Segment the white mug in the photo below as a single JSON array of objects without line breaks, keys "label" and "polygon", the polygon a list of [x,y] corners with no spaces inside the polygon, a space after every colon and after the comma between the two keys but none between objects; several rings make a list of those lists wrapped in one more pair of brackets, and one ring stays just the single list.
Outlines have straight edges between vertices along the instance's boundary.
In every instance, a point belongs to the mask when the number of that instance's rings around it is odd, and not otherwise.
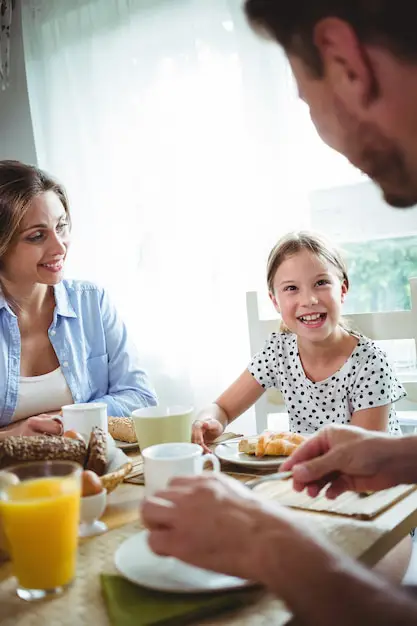
[{"label": "white mug", "polygon": [[89,439],[93,427],[99,427],[108,433],[107,405],[101,402],[93,403],[82,403],[62,406],[62,417],[60,418],[63,424],[64,431],[73,430],[81,434],[85,439]]},{"label": "white mug", "polygon": [[151,446],[142,451],[144,462],[145,492],[148,497],[161,489],[165,489],[173,477],[198,475],[202,473],[206,462],[210,462],[214,472],[220,472],[220,463],[217,457],[211,454],[207,454],[203,456],[203,450],[199,444],[180,442],[178,443],[164,443]]}]

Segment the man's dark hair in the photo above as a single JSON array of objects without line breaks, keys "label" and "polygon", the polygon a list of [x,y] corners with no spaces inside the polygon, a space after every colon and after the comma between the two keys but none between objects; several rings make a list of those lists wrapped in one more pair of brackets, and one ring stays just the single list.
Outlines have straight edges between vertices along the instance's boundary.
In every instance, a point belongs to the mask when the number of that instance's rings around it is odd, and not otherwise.
[{"label": "man's dark hair", "polygon": [[323,69],[320,54],[314,43],[314,28],[319,21],[328,17],[336,17],[348,22],[362,43],[383,46],[406,61],[417,63],[417,0],[245,0],[245,11],[249,21],[255,30],[260,31],[277,41],[289,53],[300,57],[317,78],[322,76]]}]

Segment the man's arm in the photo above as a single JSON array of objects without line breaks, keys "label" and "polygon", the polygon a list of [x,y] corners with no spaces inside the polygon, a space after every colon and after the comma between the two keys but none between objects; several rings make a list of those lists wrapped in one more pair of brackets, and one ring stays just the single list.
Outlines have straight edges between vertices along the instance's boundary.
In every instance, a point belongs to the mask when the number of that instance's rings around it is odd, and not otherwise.
[{"label": "man's arm", "polygon": [[[282,538],[271,535],[264,538],[263,546],[260,551],[264,562],[264,573],[262,582],[273,592],[283,599],[296,617],[295,624],[306,626],[369,626],[374,624],[380,626],[409,626],[417,624],[417,602],[403,591],[399,590],[346,556],[319,542],[307,540],[300,534],[296,543],[284,551]],[[277,559],[278,550],[280,555]]]},{"label": "man's arm", "polygon": [[168,488],[142,503],[142,518],[149,531],[149,545],[156,554],[175,557],[196,566],[261,583],[283,600],[304,626],[411,626],[417,624],[417,604],[384,580],[353,561],[331,544],[306,521],[306,516],[260,499],[240,483],[222,475],[175,478]]}]

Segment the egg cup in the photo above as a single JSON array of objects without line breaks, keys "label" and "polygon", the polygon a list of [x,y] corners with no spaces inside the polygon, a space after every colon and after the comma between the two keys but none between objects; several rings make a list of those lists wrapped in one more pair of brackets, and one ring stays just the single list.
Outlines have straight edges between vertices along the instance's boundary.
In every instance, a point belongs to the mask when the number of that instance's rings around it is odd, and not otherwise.
[{"label": "egg cup", "polygon": [[107,526],[104,522],[98,521],[104,512],[106,505],[107,492],[105,488],[99,493],[94,495],[83,497],[81,498],[80,517],[80,522],[78,536],[82,538],[89,537],[101,534],[107,531]]}]

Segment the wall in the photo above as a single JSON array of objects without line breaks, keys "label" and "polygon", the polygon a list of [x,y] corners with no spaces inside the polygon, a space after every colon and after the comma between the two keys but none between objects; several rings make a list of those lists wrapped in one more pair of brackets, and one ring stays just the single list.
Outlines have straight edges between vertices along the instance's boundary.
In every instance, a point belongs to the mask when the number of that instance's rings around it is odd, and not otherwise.
[{"label": "wall", "polygon": [[36,165],[36,154],[28,96],[24,60],[21,20],[20,1],[17,1],[12,24],[10,86],[4,91],[0,91],[0,159],[15,159]]}]

